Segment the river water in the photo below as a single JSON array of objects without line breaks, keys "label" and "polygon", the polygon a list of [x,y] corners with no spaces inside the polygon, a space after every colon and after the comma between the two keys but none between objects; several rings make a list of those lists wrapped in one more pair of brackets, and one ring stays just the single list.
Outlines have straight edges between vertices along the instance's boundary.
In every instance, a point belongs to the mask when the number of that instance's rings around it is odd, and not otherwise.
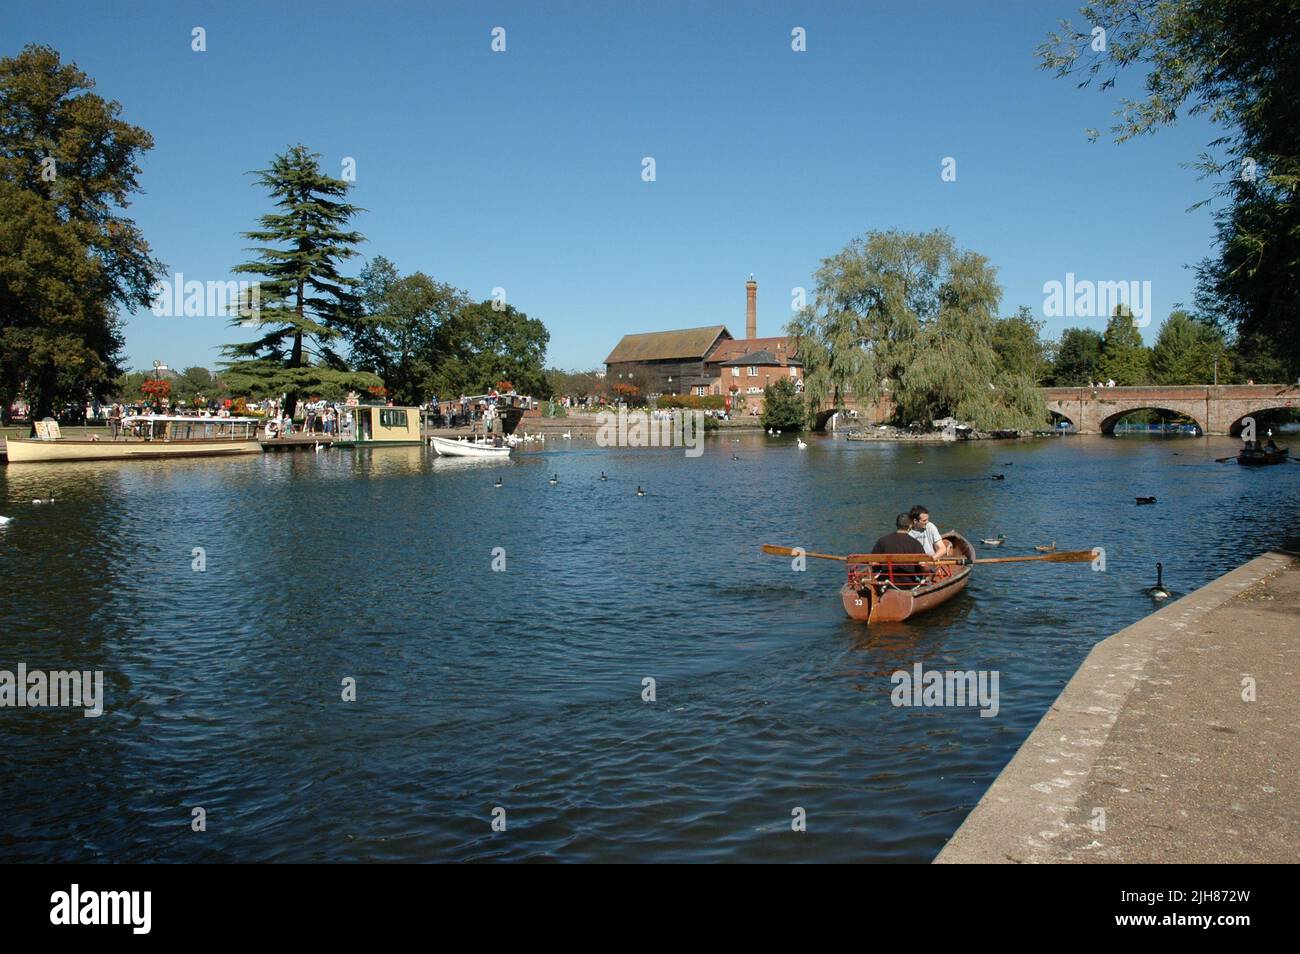
[{"label": "river water", "polygon": [[[1226,439],[1069,438],[940,446],[854,443],[815,436],[801,452],[790,437],[709,437],[703,456],[555,441],[501,464],[439,460],[426,447],[272,454],[240,458],[0,468],[0,513],[15,519],[0,530],[0,668],[103,670],[105,714],[93,719],[72,708],[0,708],[0,741],[8,761],[0,797],[0,849],[10,861],[274,861],[552,859],[571,861],[928,861],[940,850],[1097,641],[1149,613],[1157,560],[1174,595],[1188,592],[1300,530],[1300,466],[1251,469],[1212,462],[1238,445]],[[912,622],[871,628],[847,620],[837,598],[842,566],[813,559],[804,573],[758,550],[766,542],[837,553],[867,550],[900,509],[924,503],[941,529],[1008,541],[980,555],[1020,555],[1055,540],[1059,549],[1105,548],[1105,573],[1084,564],[978,567],[965,594]],[[998,672],[1000,709],[894,707],[890,674],[914,667]],[[343,701],[346,679],[355,680],[356,701]],[[791,830],[801,808],[807,831]]]}]

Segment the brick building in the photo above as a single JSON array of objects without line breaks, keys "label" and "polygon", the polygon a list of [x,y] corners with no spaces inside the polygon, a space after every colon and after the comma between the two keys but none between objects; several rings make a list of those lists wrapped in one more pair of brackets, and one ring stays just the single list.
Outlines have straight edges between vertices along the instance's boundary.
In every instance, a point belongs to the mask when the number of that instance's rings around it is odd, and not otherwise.
[{"label": "brick building", "polygon": [[638,387],[640,393],[651,395],[719,395],[730,399],[728,405],[737,413],[761,413],[765,387],[779,378],[789,378],[802,390],[803,368],[797,356],[797,346],[784,336],[758,338],[756,308],[757,283],[751,275],[746,285],[746,337],[735,340],[724,325],[625,336],[605,360],[608,384],[628,383]]}]

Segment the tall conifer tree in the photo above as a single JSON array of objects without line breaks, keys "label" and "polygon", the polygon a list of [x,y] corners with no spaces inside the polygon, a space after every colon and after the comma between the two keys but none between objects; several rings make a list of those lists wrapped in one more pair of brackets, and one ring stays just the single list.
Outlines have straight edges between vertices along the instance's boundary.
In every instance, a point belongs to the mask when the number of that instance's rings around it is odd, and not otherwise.
[{"label": "tall conifer tree", "polygon": [[339,397],[345,390],[367,388],[381,383],[374,374],[352,372],[333,345],[357,320],[360,310],[356,279],[341,276],[338,265],[356,255],[363,236],[347,226],[360,209],[345,200],[351,184],[324,174],[319,164],[319,155],[298,144],[275,158],[269,168],[255,173],[257,182],[268,190],[278,210],[260,217],[260,228],[244,234],[253,241],[266,244],[253,248],[257,259],[235,267],[236,272],[258,276],[257,295],[243,300],[234,324],[258,326],[264,333],[252,342],[227,345],[224,352],[233,360],[224,367],[223,378],[234,392],[260,396],[286,395],[286,409],[291,415],[299,397],[315,393]]}]

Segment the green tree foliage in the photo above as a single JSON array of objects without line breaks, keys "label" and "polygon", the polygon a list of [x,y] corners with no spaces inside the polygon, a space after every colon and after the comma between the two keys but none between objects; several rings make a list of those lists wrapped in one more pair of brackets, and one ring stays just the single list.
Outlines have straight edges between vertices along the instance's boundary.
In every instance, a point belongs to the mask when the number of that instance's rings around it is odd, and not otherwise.
[{"label": "green tree foliage", "polygon": [[546,369],[545,374],[551,394],[558,396],[568,396],[577,398],[600,395],[604,392],[606,383],[604,377],[593,370],[583,371],[556,369]]},{"label": "green tree foliage", "polygon": [[1162,325],[1151,353],[1151,382],[1160,385],[1208,384],[1215,382],[1217,358],[1217,378],[1222,384],[1232,380],[1232,366],[1227,344],[1222,334],[1214,325],[1196,318],[1183,310],[1174,310]]},{"label": "green tree foliage", "polygon": [[1145,345],[1130,311],[1124,305],[1117,305],[1103,335],[1099,373],[1100,377],[1108,380],[1113,379],[1118,386],[1129,386],[1147,384],[1150,380],[1150,351]]},{"label": "green tree foliage", "polygon": [[149,133],[120,119],[121,105],[93,94],[94,81],[48,46],[29,45],[17,56],[0,60],[0,265],[0,410],[7,414],[10,403],[21,390],[31,401],[35,418],[46,416],[60,403],[107,395],[118,373],[122,339],[116,309],[142,307],[151,301],[151,287],[164,271],[133,221],[122,214],[138,187],[139,157],[153,145]]},{"label": "green tree foliage", "polygon": [[798,392],[793,382],[788,378],[783,377],[765,387],[761,423],[766,428],[797,431],[803,429],[807,421],[807,405],[803,395]]},{"label": "green tree foliage", "polygon": [[1100,376],[1100,369],[1103,339],[1101,334],[1092,329],[1071,328],[1065,330],[1056,349],[1056,358],[1050,374],[1050,383],[1055,386],[1083,386],[1095,382]]},{"label": "green tree foliage", "polygon": [[798,336],[808,398],[816,404],[841,403],[847,392],[869,402],[889,391],[903,420],[929,420],[951,415],[985,428],[1039,427],[1047,418],[1045,405],[1023,370],[1001,367],[994,343],[997,304],[1001,293],[995,270],[983,255],[959,249],[947,232],[910,233],[871,232],[824,261],[816,274],[815,304],[804,309],[790,324],[788,333]]},{"label": "green tree foliage", "polygon": [[402,277],[391,261],[380,255],[367,265],[360,277],[361,312],[348,331],[353,364],[357,369],[372,372],[382,378],[390,396],[397,403],[412,405],[422,404],[436,393],[443,398],[452,396],[450,391],[437,391],[439,367],[445,358],[446,335],[444,331],[460,311],[471,304],[466,293],[450,285],[437,282],[421,271]]},{"label": "green tree foliage", "polygon": [[278,211],[261,216],[259,228],[244,235],[261,246],[255,247],[256,260],[236,266],[236,272],[258,276],[259,301],[255,310],[250,302],[242,302],[233,324],[258,326],[264,332],[255,341],[225,346],[225,353],[231,359],[222,375],[235,393],[259,397],[285,394],[290,414],[302,394],[339,397],[346,391],[380,384],[378,376],[351,371],[334,346],[361,314],[355,280],[340,275],[339,264],[354,256],[363,236],[346,228],[359,209],[345,201],[350,184],[326,175],[319,166],[319,156],[299,144],[276,156],[268,169],[255,172],[256,182],[268,190]]},{"label": "green tree foliage", "polygon": [[491,300],[462,306],[440,326],[438,338],[439,362],[430,383],[439,396],[485,393],[503,379],[513,383],[517,393],[549,398],[550,392],[544,370],[549,334],[543,323],[508,305],[501,306]]},{"label": "green tree foliage", "polygon": [[[1084,24],[1077,28],[1067,21],[1038,50],[1042,66],[1087,85],[1100,78],[1100,89],[1112,89],[1123,69],[1136,67],[1146,94],[1141,101],[1121,100],[1111,131],[1118,142],[1174,124],[1180,114],[1205,117],[1220,132],[1195,163],[1227,204],[1216,214],[1218,256],[1201,264],[1198,310],[1221,321],[1252,341],[1251,355],[1266,359],[1270,352],[1282,361],[1288,375],[1300,374],[1300,334],[1296,334],[1300,302],[1300,74],[1295,25],[1300,21],[1300,0],[1092,0],[1081,7]],[[1099,49],[1094,29],[1105,29],[1104,46]]]},{"label": "green tree foliage", "polygon": [[1015,316],[998,320],[993,329],[992,343],[997,356],[999,370],[1007,374],[1025,378],[1036,384],[1041,383],[1049,370],[1047,348],[1041,337],[1043,323],[1034,319],[1031,309],[1022,305]]}]

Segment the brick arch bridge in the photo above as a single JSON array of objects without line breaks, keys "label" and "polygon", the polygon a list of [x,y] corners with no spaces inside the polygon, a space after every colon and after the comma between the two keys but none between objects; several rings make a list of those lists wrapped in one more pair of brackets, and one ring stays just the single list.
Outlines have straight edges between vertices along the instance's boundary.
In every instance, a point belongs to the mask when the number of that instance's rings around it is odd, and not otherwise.
[{"label": "brick arch bridge", "polygon": [[1241,419],[1249,415],[1277,409],[1300,408],[1300,384],[1290,385],[1244,385],[1140,387],[1097,387],[1041,388],[1049,411],[1067,420],[1082,434],[1110,434],[1118,420],[1129,413],[1141,410],[1163,410],[1183,415],[1195,421],[1204,434],[1231,436],[1239,431]]}]

